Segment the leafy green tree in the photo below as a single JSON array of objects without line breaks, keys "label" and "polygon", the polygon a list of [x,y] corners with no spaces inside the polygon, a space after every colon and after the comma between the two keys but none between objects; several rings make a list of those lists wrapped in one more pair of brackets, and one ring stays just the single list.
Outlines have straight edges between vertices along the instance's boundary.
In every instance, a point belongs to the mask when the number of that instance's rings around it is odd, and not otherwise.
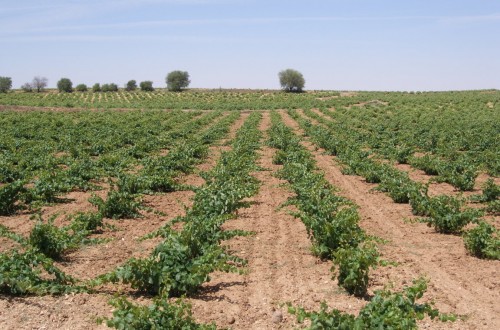
[{"label": "leafy green tree", "polygon": [[5,93],[9,91],[12,87],[12,79],[9,77],[0,77],[0,93]]},{"label": "leafy green tree", "polygon": [[141,91],[154,91],[153,84],[153,82],[151,81],[144,81],[140,83],[140,87]]},{"label": "leafy green tree", "polygon": [[99,92],[101,91],[101,87],[99,83],[95,83],[92,88],[92,91],[95,92]]},{"label": "leafy green tree", "polygon": [[293,69],[287,69],[282,71],[278,74],[279,76],[280,84],[283,90],[287,92],[302,92],[303,88],[304,88],[305,82],[303,75],[299,72]]},{"label": "leafy green tree", "polygon": [[126,91],[133,91],[137,89],[137,85],[136,80],[132,80],[128,81],[125,87]]},{"label": "leafy green tree", "polygon": [[80,84],[76,86],[75,89],[77,91],[82,92],[86,92],[88,89],[87,85],[85,84]]},{"label": "leafy green tree", "polygon": [[33,89],[36,89],[38,93],[43,91],[47,86],[48,84],[48,80],[46,77],[36,76],[33,80],[31,85]]},{"label": "leafy green tree", "polygon": [[61,78],[57,83],[57,87],[59,91],[60,92],[64,92],[71,93],[73,90],[72,83],[70,79],[66,78]]},{"label": "leafy green tree", "polygon": [[116,84],[112,83],[108,84],[103,84],[101,88],[101,91],[104,92],[117,92],[118,90],[118,86]]},{"label": "leafy green tree", "polygon": [[168,90],[177,92],[182,90],[183,89],[188,87],[190,83],[189,76],[188,72],[176,70],[171,72],[167,75],[166,80]]}]

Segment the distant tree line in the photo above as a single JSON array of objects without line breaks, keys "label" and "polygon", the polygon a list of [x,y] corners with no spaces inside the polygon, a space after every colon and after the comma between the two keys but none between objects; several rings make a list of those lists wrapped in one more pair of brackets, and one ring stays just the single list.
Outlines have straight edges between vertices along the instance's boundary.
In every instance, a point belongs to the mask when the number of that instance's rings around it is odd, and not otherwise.
[{"label": "distant tree line", "polygon": [[[287,69],[279,72],[279,81],[282,89],[286,92],[302,92],[305,84],[304,78],[302,74],[294,69]],[[171,72],[166,76],[165,81],[167,85],[167,90],[175,92],[180,92],[188,87],[190,83],[190,78],[189,73],[185,71],[176,70]],[[74,91],[81,92],[87,92],[89,89],[86,84],[78,84],[73,90],[73,82],[68,78],[61,78],[57,83],[57,88],[60,93],[70,93]],[[48,86],[48,80],[46,77],[36,76],[33,80],[22,85],[21,89],[26,92],[42,92]],[[117,92],[119,89],[117,84],[113,83],[107,83],[102,85],[95,83],[90,90],[93,92]],[[9,77],[0,77],[0,93],[5,93],[11,90],[12,86],[12,79]],[[154,91],[153,81],[143,81],[138,84],[141,91],[149,92]],[[129,80],[123,88],[127,91],[134,91],[138,89],[137,80]]]}]

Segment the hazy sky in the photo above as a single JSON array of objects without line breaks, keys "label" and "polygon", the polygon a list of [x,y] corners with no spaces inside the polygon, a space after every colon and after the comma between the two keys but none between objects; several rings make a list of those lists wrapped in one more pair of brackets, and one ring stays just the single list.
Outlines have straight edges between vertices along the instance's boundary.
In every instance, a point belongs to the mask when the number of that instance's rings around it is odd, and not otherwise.
[{"label": "hazy sky", "polygon": [[11,76],[15,89],[37,75],[47,76],[51,87],[62,77],[69,77],[74,84],[115,83],[122,86],[129,80],[152,80],[155,87],[165,87],[165,74],[176,69],[188,71],[191,76],[191,87],[219,88],[279,88],[277,73],[282,69],[293,68],[302,72],[306,80],[306,89],[361,90],[436,90],[500,88],[500,0],[288,0],[284,1],[262,0],[99,0],[38,0],[12,1],[0,0],[0,76]]}]

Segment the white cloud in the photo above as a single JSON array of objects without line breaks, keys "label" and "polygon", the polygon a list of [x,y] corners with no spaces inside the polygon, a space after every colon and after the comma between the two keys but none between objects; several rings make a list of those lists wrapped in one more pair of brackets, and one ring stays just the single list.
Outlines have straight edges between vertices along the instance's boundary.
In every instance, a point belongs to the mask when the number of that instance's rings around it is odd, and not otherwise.
[{"label": "white cloud", "polygon": [[461,23],[466,23],[483,22],[498,21],[500,20],[500,16],[499,12],[494,14],[485,15],[463,16],[459,16],[454,17],[452,16],[446,17],[442,17],[438,20],[441,21],[439,22],[452,24]]}]

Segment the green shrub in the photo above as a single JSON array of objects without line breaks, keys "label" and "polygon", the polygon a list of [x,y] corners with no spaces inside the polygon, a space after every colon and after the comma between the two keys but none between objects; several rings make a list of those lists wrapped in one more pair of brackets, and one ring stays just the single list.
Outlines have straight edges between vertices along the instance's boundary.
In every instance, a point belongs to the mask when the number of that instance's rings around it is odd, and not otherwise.
[{"label": "green shrub", "polygon": [[428,154],[423,155],[425,156],[419,157],[414,157],[410,159],[410,164],[415,167],[419,169],[424,171],[427,175],[438,175],[438,171],[441,165],[441,163],[440,159],[435,156]]},{"label": "green shrub", "polygon": [[370,302],[362,309],[357,317],[334,309],[329,311],[326,303],[321,303],[321,308],[319,312],[310,312],[306,311],[302,308],[295,308],[289,305],[288,311],[292,314],[296,315],[299,323],[307,319],[311,322],[309,329],[317,330],[324,329],[360,330],[363,329],[402,329],[409,330],[418,329],[417,324],[417,320],[423,319],[426,315],[433,319],[438,318],[442,321],[453,321],[456,317],[453,315],[442,314],[429,303],[420,304],[416,301],[421,298],[427,289],[427,284],[425,280],[420,279],[413,282],[413,286],[405,288],[402,292],[392,292],[388,290],[378,291]]},{"label": "green shrub", "polygon": [[406,173],[402,174],[398,174],[393,172],[394,173],[387,173],[381,178],[381,182],[376,189],[380,191],[385,192],[389,195],[394,202],[399,203],[409,203],[411,195],[417,192],[421,189],[421,185],[411,180]]},{"label": "green shrub", "polygon": [[105,319],[108,327],[112,327],[117,329],[132,330],[155,330],[159,329],[198,330],[216,330],[215,324],[210,325],[198,324],[192,316],[191,310],[191,306],[179,300],[175,302],[169,302],[166,297],[157,297],[150,306],[134,305],[125,298],[114,298],[110,303],[115,309],[113,312],[113,318],[109,319]]},{"label": "green shrub", "polygon": [[99,228],[101,228],[104,226],[103,219],[103,215],[98,212],[79,212],[71,217],[72,221],[70,227],[74,232],[82,232],[80,231],[91,232],[95,231]]},{"label": "green shrub", "polygon": [[76,237],[71,235],[66,230],[56,227],[53,223],[55,216],[51,217],[45,224],[40,215],[38,215],[38,220],[31,232],[28,241],[29,244],[48,257],[55,259],[60,259],[63,254],[78,247],[80,242]]},{"label": "green shrub", "polygon": [[480,221],[477,227],[466,232],[464,236],[465,247],[471,254],[480,258],[500,260],[500,231],[494,227],[494,226],[483,221]]},{"label": "green shrub", "polygon": [[429,198],[428,214],[428,218],[423,220],[430,226],[433,226],[437,232],[449,234],[454,234],[458,233],[468,224],[477,220],[482,214],[482,210],[472,209],[468,209],[462,210],[465,200],[451,196],[443,195],[437,197]]},{"label": "green shrub", "polygon": [[0,293],[12,295],[23,295],[34,294],[38,295],[51,294],[55,295],[73,292],[83,291],[83,288],[75,286],[76,281],[53,265],[53,261],[42,254],[32,250],[24,252],[20,252],[16,250],[0,254]]},{"label": "green shrub", "polygon": [[27,202],[39,201],[45,203],[52,203],[60,201],[59,196],[64,193],[70,191],[72,187],[66,177],[62,172],[54,171],[43,171],[39,176],[34,182],[33,187],[28,189],[27,197]]},{"label": "green shrub", "polygon": [[197,218],[183,219],[187,222],[182,231],[176,232],[167,227],[158,232],[165,238],[155,249],[149,257],[141,259],[131,258],[122,266],[113,271],[98,278],[96,283],[119,282],[130,284],[132,288],[153,294],[164,294],[168,296],[179,296],[197,291],[202,284],[210,279],[209,274],[216,270],[225,271],[237,271],[236,265],[240,264],[241,260],[228,254],[218,243],[221,237],[218,233],[220,232],[220,225],[228,218],[224,217],[195,219]]},{"label": "green shrub", "polygon": [[14,214],[20,207],[19,200],[23,194],[26,190],[22,181],[14,181],[16,182],[9,183],[5,185],[0,187],[0,215],[4,216]]},{"label": "green shrub", "polygon": [[338,266],[338,284],[348,292],[356,296],[364,296],[367,292],[369,277],[369,269],[376,267],[378,263],[379,253],[375,245],[371,243],[365,243],[355,247],[339,248],[334,254],[334,265]]},{"label": "green shrub", "polygon": [[105,217],[110,218],[116,219],[133,218],[140,216],[139,210],[142,204],[137,199],[136,195],[125,191],[109,190],[107,198],[105,202],[101,197],[94,195],[89,199],[90,203],[97,207],[99,212]]},{"label": "green shrub", "polygon": [[424,185],[421,189],[412,191],[409,196],[409,202],[412,209],[412,214],[419,216],[429,216],[429,209],[430,205],[428,193],[428,185]]},{"label": "green shrub", "polygon": [[429,303],[420,304],[416,301],[421,298],[427,289],[427,282],[423,279],[413,280],[413,285],[404,289],[402,293],[394,293],[390,291],[378,291],[373,298],[360,312],[357,318],[357,324],[359,324],[359,329],[418,329],[416,320],[421,320],[426,315],[432,319],[439,318],[443,321],[455,320],[455,316],[451,315],[442,314]]},{"label": "green shrub", "polygon": [[496,215],[500,215],[500,200],[497,200],[489,202],[485,209],[485,211],[491,214]]},{"label": "green shrub", "polygon": [[500,195],[500,185],[495,184],[493,179],[490,178],[483,184],[482,189],[483,191],[481,197],[481,201],[484,202],[489,202],[494,201],[499,199]]},{"label": "green shrub", "polygon": [[359,226],[359,215],[355,207],[343,207],[343,208],[324,217],[320,214],[313,215],[301,214],[301,218],[304,222],[311,236],[313,243],[313,253],[323,259],[328,259],[332,258],[332,253],[341,247],[355,246],[364,239],[364,234],[362,230]]},{"label": "green shrub", "polygon": [[411,147],[406,145],[399,145],[395,150],[395,156],[397,161],[401,164],[408,164],[410,157],[414,154],[415,150]]},{"label": "green shrub", "polygon": [[439,176],[438,181],[442,182],[446,182],[463,191],[470,191],[474,189],[475,181],[478,175],[478,171],[476,166],[467,161],[463,160],[455,160],[457,161],[443,162],[438,170],[439,172]]}]

